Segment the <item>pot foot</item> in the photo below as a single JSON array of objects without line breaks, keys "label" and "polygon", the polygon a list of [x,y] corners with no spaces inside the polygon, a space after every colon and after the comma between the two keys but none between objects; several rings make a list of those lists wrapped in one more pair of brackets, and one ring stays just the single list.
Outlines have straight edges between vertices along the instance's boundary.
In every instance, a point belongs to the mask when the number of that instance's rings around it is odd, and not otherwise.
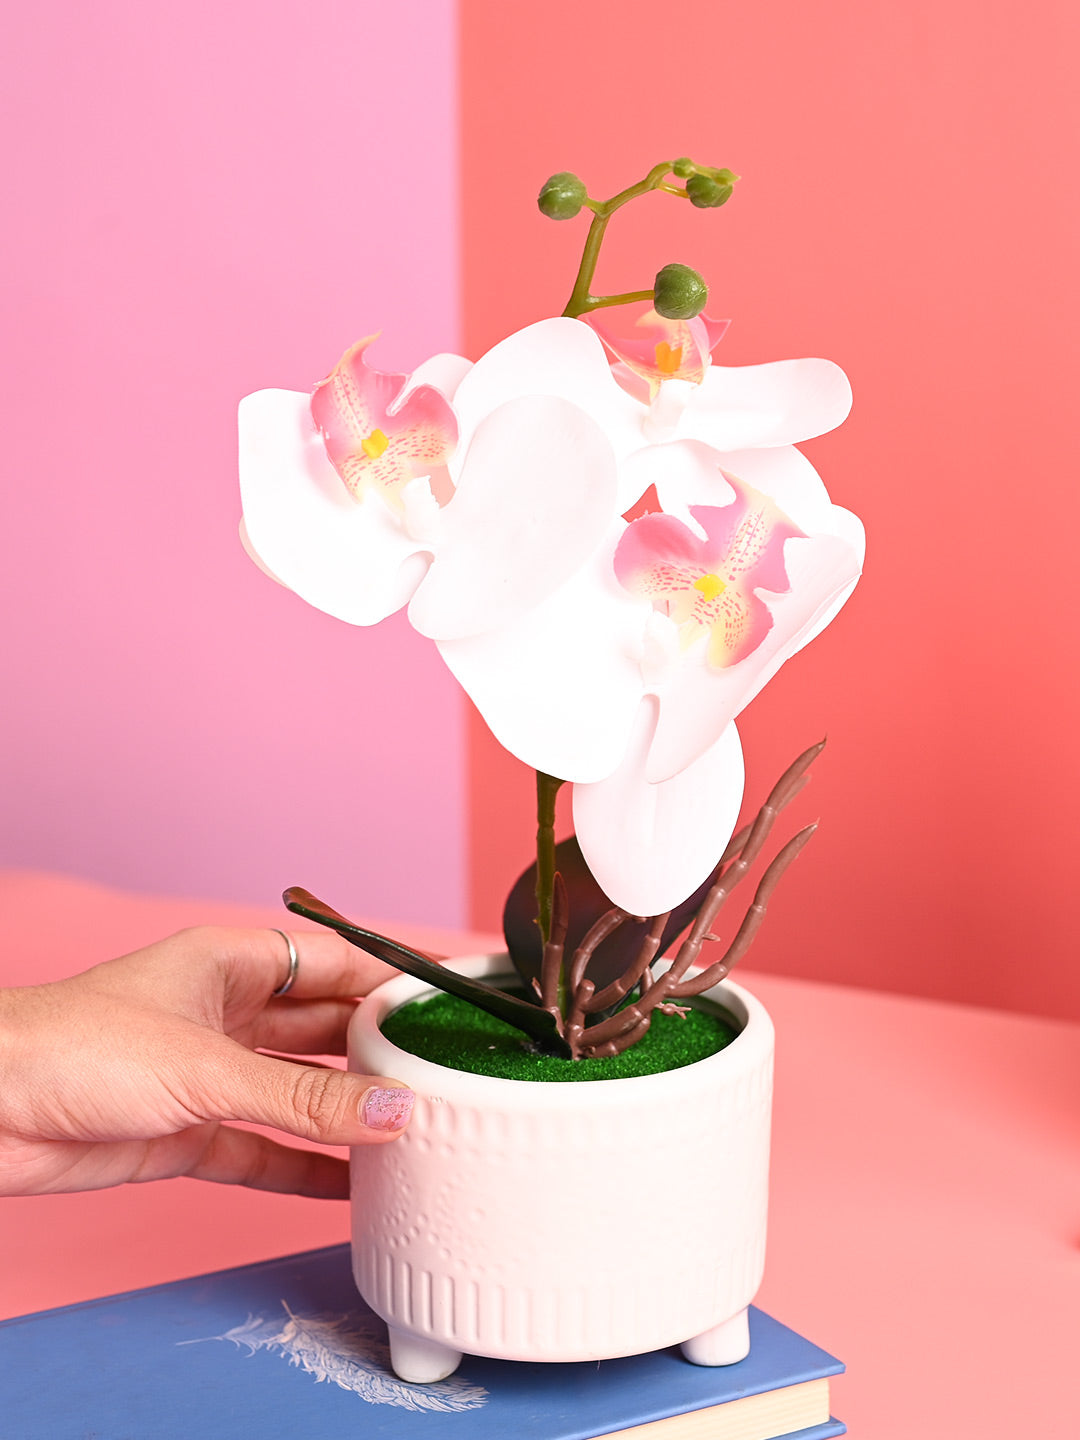
[{"label": "pot foot", "polygon": [[391,1363],[394,1372],[402,1381],[418,1384],[431,1384],[446,1378],[456,1370],[463,1354],[439,1342],[388,1326]]},{"label": "pot foot", "polygon": [[734,1364],[746,1358],[750,1349],[748,1311],[744,1309],[728,1320],[682,1343],[680,1347],[685,1358],[692,1363],[703,1366],[720,1366]]}]

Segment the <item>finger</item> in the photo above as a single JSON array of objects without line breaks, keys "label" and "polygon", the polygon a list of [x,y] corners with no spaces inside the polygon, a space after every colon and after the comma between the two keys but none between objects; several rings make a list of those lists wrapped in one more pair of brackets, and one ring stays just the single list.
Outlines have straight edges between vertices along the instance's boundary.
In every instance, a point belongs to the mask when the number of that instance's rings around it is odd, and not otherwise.
[{"label": "finger", "polygon": [[[298,957],[295,980],[288,991],[291,999],[357,996],[366,994],[377,985],[399,973],[390,966],[352,945],[341,936],[329,931],[283,930],[291,937]],[[290,969],[288,943],[283,934],[273,930],[235,931],[241,938],[234,953],[235,963],[252,968],[271,994],[287,981]]]},{"label": "finger", "polygon": [[409,1122],[414,1098],[413,1092],[397,1080],[353,1074],[333,1068],[308,1066],[252,1052],[233,1042],[224,1041],[216,1062],[206,1067],[199,1076],[204,1112],[216,1118],[247,1121],[267,1125],[303,1139],[338,1145],[381,1143],[396,1138]]},{"label": "finger", "polygon": [[[194,970],[210,956],[225,973],[229,1008],[242,1010],[265,1002],[286,982],[290,973],[290,956],[286,935],[270,929],[237,929],[202,927],[183,932],[168,942],[179,950],[171,963]],[[289,928],[285,933],[292,938],[298,959],[295,978],[289,990],[289,999],[344,997],[365,995],[376,986],[400,972],[358,949],[333,932]]]},{"label": "finger", "polygon": [[278,1000],[271,999],[255,1017],[245,1037],[252,1048],[276,1050],[293,1054],[330,1055],[345,1055],[346,1049],[347,1029],[357,1007],[355,1001],[334,999],[297,1001],[289,997]]},{"label": "finger", "polygon": [[349,1195],[349,1173],[347,1160],[317,1152],[297,1149],[280,1144],[262,1135],[219,1125],[212,1140],[198,1159],[186,1172],[189,1177],[225,1184],[236,1184],[262,1190],[329,1199],[347,1199]]}]

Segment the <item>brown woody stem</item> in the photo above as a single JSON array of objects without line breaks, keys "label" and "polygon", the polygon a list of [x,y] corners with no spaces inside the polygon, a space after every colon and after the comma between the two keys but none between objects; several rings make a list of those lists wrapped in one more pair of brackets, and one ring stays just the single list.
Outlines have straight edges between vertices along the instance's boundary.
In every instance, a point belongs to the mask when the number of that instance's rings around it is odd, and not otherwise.
[{"label": "brown woody stem", "polygon": [[632,991],[647,971],[659,948],[663,933],[672,912],[668,911],[655,917],[649,930],[643,939],[636,960],[619,978],[594,995],[584,1008],[586,1013],[593,1013],[610,1008]]},{"label": "brown woody stem", "polygon": [[806,827],[789,840],[767,868],[731,945],[721,960],[689,979],[685,978],[706,939],[716,939],[711,934],[712,922],[736,885],[759,854],[780,811],[793,800],[809,780],[808,769],[823,747],[823,741],[805,751],[782,775],[753,822],[731,839],[717,868],[717,875],[673,964],[665,974],[645,985],[637,1001],[582,1032],[579,1016],[610,1007],[646,976],[669,916],[657,916],[632,967],[598,994],[583,994],[580,986],[574,990],[575,1034],[571,1043],[574,1055],[608,1056],[620,1053],[641,1038],[650,1026],[653,1012],[682,1013],[674,1002],[698,995],[720,981],[747,952],[765,916],[769,900],[782,875],[816,831],[816,823]]},{"label": "brown woody stem", "polygon": [[808,842],[817,829],[816,822],[799,831],[783,848],[769,865],[758,886],[753,903],[748,910],[730,947],[721,959],[688,980],[672,985],[667,994],[676,999],[688,998],[702,993],[723,979],[747,952],[766,914],[768,902],[782,875]]}]

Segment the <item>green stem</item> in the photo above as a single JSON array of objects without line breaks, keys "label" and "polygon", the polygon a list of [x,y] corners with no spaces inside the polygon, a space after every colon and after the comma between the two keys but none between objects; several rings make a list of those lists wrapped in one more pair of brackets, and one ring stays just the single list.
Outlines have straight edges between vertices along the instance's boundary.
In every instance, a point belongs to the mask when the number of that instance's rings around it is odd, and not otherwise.
[{"label": "green stem", "polygon": [[575,317],[605,304],[628,303],[631,298],[650,298],[653,292],[630,292],[626,296],[612,297],[593,297],[590,290],[608,221],[617,210],[634,198],[657,189],[666,189],[669,193],[686,194],[664,183],[665,178],[671,171],[673,162],[664,162],[653,167],[645,178],[603,202],[588,202],[593,215],[573,289],[563,312],[564,316]]},{"label": "green stem", "polygon": [[594,297],[589,295],[582,308],[582,313],[599,308],[653,299],[653,289],[637,291],[620,293],[615,295]]},{"label": "green stem", "polygon": [[542,945],[546,945],[551,934],[555,868],[555,835],[554,831],[556,796],[564,781],[537,770],[537,835],[536,839],[537,861],[536,897],[538,910],[537,919]]},{"label": "green stem", "polygon": [[589,308],[591,282],[593,278],[605,230],[610,216],[602,205],[597,210],[590,225],[577,275],[571,295],[563,312],[564,316],[575,318]]}]

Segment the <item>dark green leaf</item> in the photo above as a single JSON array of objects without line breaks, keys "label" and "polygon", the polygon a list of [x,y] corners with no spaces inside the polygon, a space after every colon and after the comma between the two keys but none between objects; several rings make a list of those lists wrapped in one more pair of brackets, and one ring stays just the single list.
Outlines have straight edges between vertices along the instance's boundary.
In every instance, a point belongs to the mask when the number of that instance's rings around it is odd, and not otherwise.
[{"label": "dark green leaf", "polygon": [[570,1057],[570,1048],[559,1034],[554,1016],[538,1006],[515,998],[492,986],[457,973],[436,963],[430,958],[392,939],[355,925],[302,887],[290,887],[282,896],[288,910],[336,931],[352,944],[410,975],[471,1003],[524,1032],[550,1052]]}]

